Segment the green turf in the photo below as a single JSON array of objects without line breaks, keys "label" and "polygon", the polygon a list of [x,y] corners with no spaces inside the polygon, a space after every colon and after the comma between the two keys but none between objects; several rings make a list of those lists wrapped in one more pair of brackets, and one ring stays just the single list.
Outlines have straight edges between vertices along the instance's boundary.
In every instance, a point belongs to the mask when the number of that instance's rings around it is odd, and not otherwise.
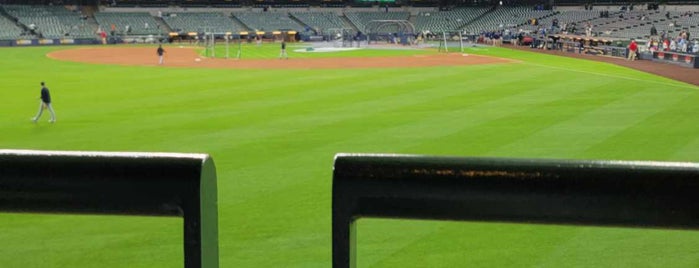
[{"label": "green turf", "polygon": [[[45,53],[71,47],[0,48],[2,88],[0,92],[0,148],[72,150],[203,152],[214,156],[219,178],[221,267],[330,267],[330,192],[333,154],[340,152],[381,152],[468,156],[699,161],[699,87],[607,64],[494,48],[472,48],[465,53],[514,58],[523,63],[474,66],[351,70],[230,70],[92,65],[50,60]],[[699,267],[699,232],[681,231],[425,221],[363,220],[359,221],[359,267]],[[0,267],[178,267],[182,263],[181,220],[173,218],[8,214],[0,214]],[[59,122],[51,126],[46,115],[36,126],[29,121],[38,107],[39,82],[45,80],[52,93]],[[397,52],[362,52],[354,56]]]}]

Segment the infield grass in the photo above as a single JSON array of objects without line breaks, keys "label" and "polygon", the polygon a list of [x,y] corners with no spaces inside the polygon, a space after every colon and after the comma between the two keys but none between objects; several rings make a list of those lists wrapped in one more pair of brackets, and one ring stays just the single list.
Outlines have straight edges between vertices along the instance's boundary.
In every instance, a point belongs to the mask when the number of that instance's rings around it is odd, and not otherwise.
[{"label": "infield grass", "polygon": [[[46,52],[69,47],[0,48],[2,88],[0,92],[0,148],[70,150],[197,152],[212,154],[219,177],[220,253],[221,267],[331,267],[330,197],[333,154],[340,152],[363,152],[502,157],[699,161],[699,87],[608,64],[495,48],[468,49],[467,53],[513,58],[523,63],[452,67],[332,70],[229,70],[95,65],[48,60]],[[699,232],[690,231],[395,220],[360,220],[358,227],[359,267],[699,267]],[[181,267],[181,220],[172,218],[12,214],[0,214],[0,267]],[[59,122],[50,126],[47,115],[36,125],[29,121],[38,108],[39,81],[46,81],[52,95]],[[387,51],[360,51],[354,56],[400,53]],[[268,49],[276,57],[274,46]]]}]

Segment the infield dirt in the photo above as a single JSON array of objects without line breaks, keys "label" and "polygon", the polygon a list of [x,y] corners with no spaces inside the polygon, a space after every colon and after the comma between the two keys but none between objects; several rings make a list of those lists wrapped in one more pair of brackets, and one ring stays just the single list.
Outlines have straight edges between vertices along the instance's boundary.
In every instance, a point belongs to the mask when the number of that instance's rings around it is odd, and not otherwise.
[{"label": "infield dirt", "polygon": [[[224,68],[243,69],[332,69],[355,68],[384,68],[409,67],[453,66],[487,64],[513,63],[518,61],[493,57],[462,54],[458,53],[406,56],[347,58],[303,58],[277,59],[231,59],[203,58],[192,48],[176,48],[172,47],[167,49],[164,66],[180,67]],[[158,60],[155,48],[141,47],[92,47],[62,50],[49,53],[48,57],[59,60],[98,64],[110,64],[130,66],[157,66]]]}]

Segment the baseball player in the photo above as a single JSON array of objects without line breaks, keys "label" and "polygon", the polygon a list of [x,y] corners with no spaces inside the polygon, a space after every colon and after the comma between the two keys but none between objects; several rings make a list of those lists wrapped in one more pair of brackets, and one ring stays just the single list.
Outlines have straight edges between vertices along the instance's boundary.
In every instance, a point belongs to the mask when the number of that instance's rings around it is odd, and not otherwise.
[{"label": "baseball player", "polygon": [[50,123],[54,123],[56,121],[55,114],[51,104],[51,98],[49,90],[45,85],[45,84],[42,80],[41,85],[41,94],[40,99],[41,101],[39,109],[37,115],[31,119],[35,124],[41,116],[43,112],[44,109],[48,109],[51,115],[51,117],[49,121]]}]

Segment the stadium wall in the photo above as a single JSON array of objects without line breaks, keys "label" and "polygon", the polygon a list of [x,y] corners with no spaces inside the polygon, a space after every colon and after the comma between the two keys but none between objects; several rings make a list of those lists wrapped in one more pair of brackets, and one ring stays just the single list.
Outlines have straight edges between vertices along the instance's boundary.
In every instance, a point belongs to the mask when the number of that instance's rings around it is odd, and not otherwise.
[{"label": "stadium wall", "polygon": [[94,39],[76,39],[68,38],[54,39],[36,38],[31,39],[27,39],[5,40],[0,40],[0,46],[15,46],[19,47],[26,46],[54,45],[82,45],[99,44],[98,40]]}]

